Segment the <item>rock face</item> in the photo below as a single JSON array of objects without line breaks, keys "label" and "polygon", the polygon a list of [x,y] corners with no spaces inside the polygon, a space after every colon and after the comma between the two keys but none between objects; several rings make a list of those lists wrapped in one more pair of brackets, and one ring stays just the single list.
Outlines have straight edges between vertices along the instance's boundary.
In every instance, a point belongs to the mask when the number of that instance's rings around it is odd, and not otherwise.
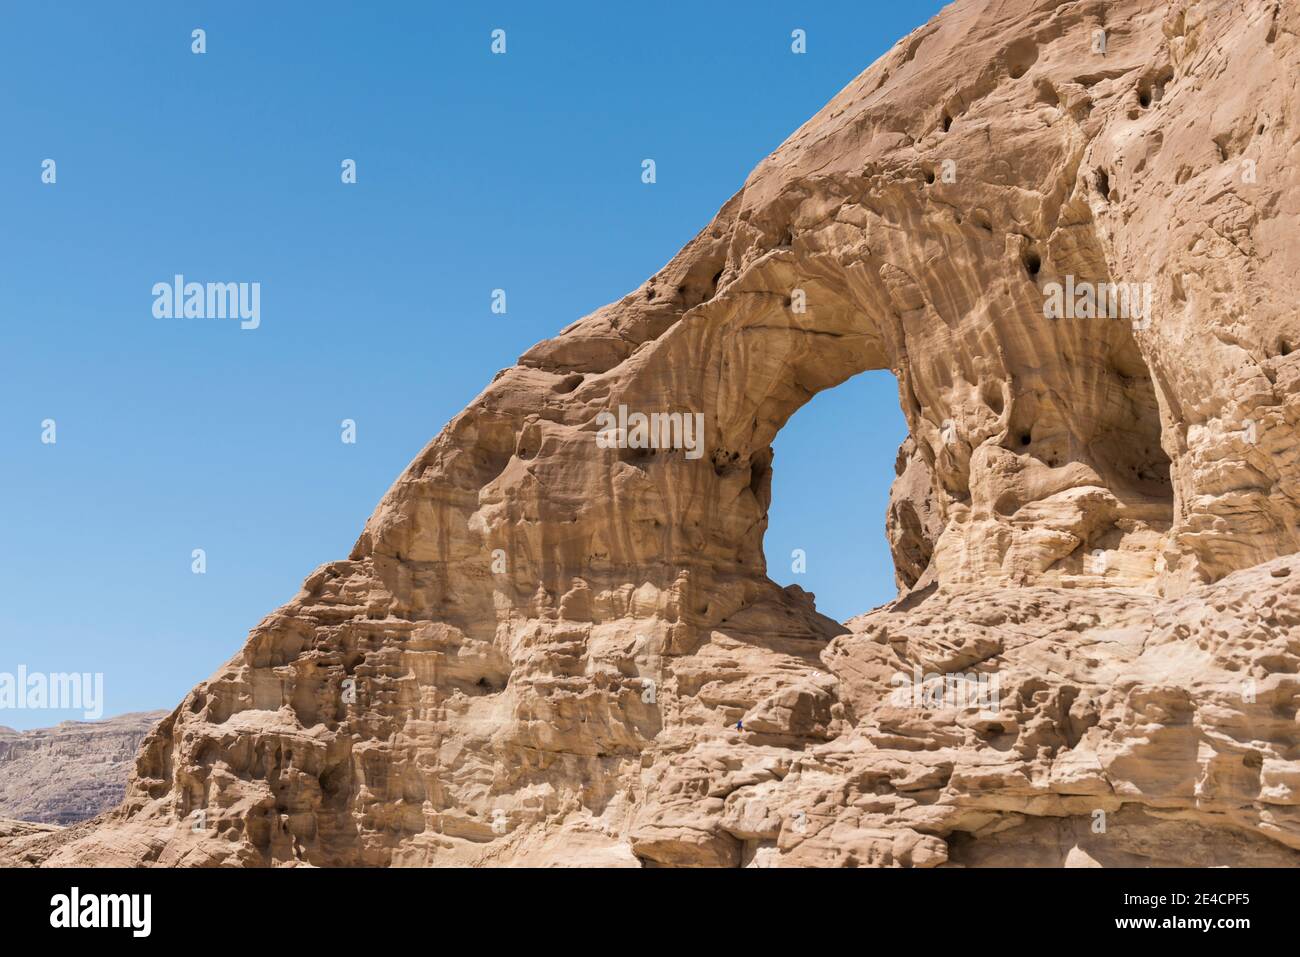
[{"label": "rock face", "polygon": [[[1300,271],[1300,7],[1266,0],[959,0],[869,68],[759,166],[709,226],[643,286],[525,353],[424,449],[381,501],[348,559],[323,566],[146,740],[123,806],[49,856],[47,863],[160,864],[1056,865],[1300,863],[1300,451],[1300,328],[1292,283]],[[901,597],[843,626],[817,614],[810,594],[768,580],[762,551],[776,432],[813,395],[873,368],[893,370],[908,428],[887,520]],[[602,448],[619,405],[633,412],[703,414],[699,449]],[[1112,283],[1137,290],[1122,318],[1092,318],[1084,289]],[[1074,293],[1062,319],[1045,316],[1056,283]]]},{"label": "rock face", "polygon": [[57,839],[61,830],[57,825],[44,824],[0,818],[0,866],[7,867],[29,866],[37,864],[48,855],[50,842]]},{"label": "rock face", "polygon": [[64,722],[54,727],[22,732],[0,726],[0,817],[21,821],[65,825],[85,820],[117,805],[123,798],[129,773],[142,741],[167,712],[130,713],[99,722]]}]

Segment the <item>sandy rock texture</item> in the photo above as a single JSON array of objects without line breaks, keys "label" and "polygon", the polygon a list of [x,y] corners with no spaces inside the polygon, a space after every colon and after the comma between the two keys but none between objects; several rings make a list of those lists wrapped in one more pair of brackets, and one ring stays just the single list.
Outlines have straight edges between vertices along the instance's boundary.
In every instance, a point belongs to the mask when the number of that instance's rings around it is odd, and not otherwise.
[{"label": "sandy rock texture", "polygon": [[49,855],[52,842],[58,839],[61,828],[55,825],[0,818],[0,866],[9,867],[36,866]]},{"label": "sandy rock texture", "polygon": [[63,825],[87,820],[121,802],[131,768],[142,741],[167,712],[140,712],[92,722],[68,721],[52,727],[22,732],[0,726],[0,818]]},{"label": "sandy rock texture", "polygon": [[[1300,864],[1300,451],[1300,328],[1293,285],[1300,274],[1300,6],[1269,0],[959,0],[872,65],[760,164],[707,228],[641,287],[526,352],[420,453],[381,501],[348,558],[323,566],[145,741],[122,807],[50,852],[45,863],[200,865],[623,865],[632,866]],[[776,432],[813,395],[873,368],[893,371],[908,426],[886,524],[901,594],[896,602],[843,625],[819,615],[809,594],[768,580],[762,551]],[[703,414],[703,449],[600,448],[597,417],[622,405],[630,411]],[[1046,318],[1050,284],[1131,283],[1150,290],[1150,312],[1119,318]]]}]

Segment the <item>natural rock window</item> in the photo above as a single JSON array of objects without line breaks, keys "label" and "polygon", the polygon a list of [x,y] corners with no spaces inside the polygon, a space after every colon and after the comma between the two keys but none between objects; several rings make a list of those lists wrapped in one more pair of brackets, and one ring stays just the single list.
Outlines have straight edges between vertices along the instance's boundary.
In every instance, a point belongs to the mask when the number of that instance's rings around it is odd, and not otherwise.
[{"label": "natural rock window", "polygon": [[898,385],[894,375],[882,370],[860,374],[812,399],[792,416],[773,443],[771,497],[764,540],[768,576],[781,585],[793,585],[815,594],[817,611],[841,622],[894,598],[897,590],[886,525],[895,460],[908,432],[898,405]]}]

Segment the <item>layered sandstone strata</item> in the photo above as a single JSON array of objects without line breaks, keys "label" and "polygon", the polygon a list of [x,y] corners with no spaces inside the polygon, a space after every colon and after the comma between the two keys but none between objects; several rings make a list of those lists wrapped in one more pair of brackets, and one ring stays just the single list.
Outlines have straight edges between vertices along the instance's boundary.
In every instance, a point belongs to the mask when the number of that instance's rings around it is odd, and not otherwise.
[{"label": "layered sandstone strata", "polygon": [[[869,68],[759,166],[708,227],[640,288],[526,352],[424,449],[379,504],[348,559],[324,565],[147,739],[122,808],[49,852],[49,863],[819,865],[1295,863],[1300,860],[1300,605],[1297,315],[1300,10],[1269,0],[959,0]],[[844,626],[819,615],[809,594],[768,580],[762,551],[776,432],[813,395],[873,368],[893,371],[908,428],[887,521],[901,598]],[[599,447],[597,417],[616,408],[704,414],[706,452]],[[1045,319],[1046,287],[1065,282],[1151,284],[1150,314],[1119,319]],[[900,694],[918,674],[997,676],[992,703]]]}]

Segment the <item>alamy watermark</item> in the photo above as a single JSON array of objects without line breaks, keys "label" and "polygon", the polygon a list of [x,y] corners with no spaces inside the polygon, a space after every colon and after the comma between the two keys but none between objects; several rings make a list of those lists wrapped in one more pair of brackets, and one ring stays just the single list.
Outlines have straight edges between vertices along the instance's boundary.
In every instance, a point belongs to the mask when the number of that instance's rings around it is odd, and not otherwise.
[{"label": "alamy watermark", "polygon": [[1000,674],[995,672],[937,673],[923,673],[921,666],[914,666],[910,675],[904,672],[897,672],[890,679],[895,690],[890,694],[889,703],[896,707],[910,707],[935,710],[946,709],[966,710],[974,708],[986,713],[996,713],[1000,706]]},{"label": "alamy watermark", "polygon": [[55,673],[29,672],[25,665],[20,665],[16,673],[0,672],[0,710],[82,710],[85,720],[97,720],[103,716],[104,697],[103,693],[104,673]]},{"label": "alamy watermark", "polygon": [[616,413],[602,410],[596,417],[597,430],[596,441],[598,448],[665,449],[685,449],[685,459],[695,460],[703,456],[704,413],[629,412],[626,405],[620,404]]},{"label": "alamy watermark", "polygon": [[1073,275],[1067,275],[1064,283],[1050,282],[1041,287],[1044,297],[1043,316],[1049,319],[1103,318],[1130,320],[1134,329],[1147,329],[1151,322],[1153,289],[1151,283],[1078,282]]},{"label": "alamy watermark", "polygon": [[240,329],[252,330],[260,326],[260,282],[186,282],[183,275],[176,274],[171,283],[159,282],[154,284],[151,291],[154,298],[152,311],[155,318],[240,319]]},{"label": "alamy watermark", "polygon": [[150,937],[152,894],[82,893],[79,887],[73,886],[67,894],[55,894],[50,900],[51,911],[48,923],[54,929],[109,928],[130,929],[134,938]]}]

